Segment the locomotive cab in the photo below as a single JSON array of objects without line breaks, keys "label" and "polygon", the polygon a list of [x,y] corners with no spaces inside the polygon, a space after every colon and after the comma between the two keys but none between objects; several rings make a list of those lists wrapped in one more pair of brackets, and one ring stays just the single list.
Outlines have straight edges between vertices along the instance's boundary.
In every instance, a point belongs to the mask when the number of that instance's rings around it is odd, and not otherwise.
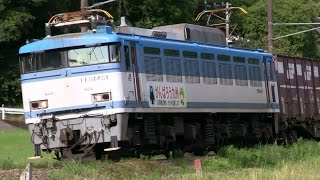
[{"label": "locomotive cab", "polygon": [[[98,148],[95,152],[101,152],[101,149],[110,147],[111,141],[113,142],[112,148],[118,148],[118,141],[127,139],[126,132],[126,114],[119,114],[119,109],[125,106],[124,100],[122,72],[125,68],[125,62],[121,54],[121,44],[116,35],[111,32],[111,28],[107,26],[103,26],[92,32],[69,34],[50,37],[28,44],[20,48],[21,83],[23,94],[23,102],[26,122],[32,135],[32,143],[38,148],[52,150],[61,147],[68,147],[72,143],[75,147],[60,153],[66,156],[75,153],[83,153],[82,144],[94,144],[90,149],[92,152],[93,147]],[[110,143],[103,146],[97,145],[102,143]],[[89,150],[87,146],[84,151]],[[91,141],[87,142],[88,137]]]}]

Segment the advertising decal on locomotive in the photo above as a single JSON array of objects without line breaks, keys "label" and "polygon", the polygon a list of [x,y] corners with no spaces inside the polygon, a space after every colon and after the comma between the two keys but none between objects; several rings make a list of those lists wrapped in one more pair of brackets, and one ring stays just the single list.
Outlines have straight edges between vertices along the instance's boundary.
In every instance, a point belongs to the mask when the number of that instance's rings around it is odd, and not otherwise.
[{"label": "advertising decal on locomotive", "polygon": [[187,103],[186,100],[186,96],[185,89],[181,84],[175,85],[168,85],[161,83],[149,83],[146,85],[150,88],[149,99],[149,106],[152,107],[186,107]]}]

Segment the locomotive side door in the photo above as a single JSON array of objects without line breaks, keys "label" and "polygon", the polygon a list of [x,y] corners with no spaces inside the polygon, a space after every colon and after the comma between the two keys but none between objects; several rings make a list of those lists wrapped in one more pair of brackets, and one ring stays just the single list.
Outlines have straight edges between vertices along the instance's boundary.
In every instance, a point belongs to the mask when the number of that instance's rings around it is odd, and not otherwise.
[{"label": "locomotive side door", "polygon": [[[125,58],[126,68],[128,79],[128,80],[133,82],[133,86],[134,88],[133,90],[129,89],[129,93],[133,93],[136,101],[141,101],[141,93],[139,75],[139,70],[138,66],[136,42],[125,42],[124,45]],[[128,95],[129,97],[130,99],[130,95]]]},{"label": "locomotive side door", "polygon": [[277,96],[276,91],[277,93],[276,87],[274,69],[274,63],[272,57],[266,56],[264,56],[263,60],[264,72],[266,91],[267,102],[268,104],[272,104],[277,102]]}]

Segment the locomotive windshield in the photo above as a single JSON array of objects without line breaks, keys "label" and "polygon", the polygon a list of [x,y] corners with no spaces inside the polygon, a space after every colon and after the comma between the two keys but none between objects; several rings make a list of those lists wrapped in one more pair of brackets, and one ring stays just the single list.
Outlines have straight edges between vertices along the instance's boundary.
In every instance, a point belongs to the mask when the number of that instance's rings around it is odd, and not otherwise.
[{"label": "locomotive windshield", "polygon": [[119,60],[119,49],[120,51],[119,45],[108,45],[104,46],[98,46],[75,49],[72,49],[67,51],[68,61],[70,66],[79,66],[84,65],[101,63],[110,62],[118,62]]},{"label": "locomotive windshield", "polygon": [[26,55],[21,57],[20,60],[22,74],[23,73],[38,71],[42,71],[56,69],[62,67],[62,53],[58,51],[53,51],[51,52],[45,52],[33,54]]},{"label": "locomotive windshield", "polygon": [[82,66],[87,65],[103,63],[111,63],[120,61],[120,44],[118,43],[116,44],[105,45],[99,46],[87,47],[71,49],[67,49],[55,51],[47,51],[43,52],[24,55],[20,56],[21,72],[24,73],[42,71],[52,70],[57,69],[68,67]]}]

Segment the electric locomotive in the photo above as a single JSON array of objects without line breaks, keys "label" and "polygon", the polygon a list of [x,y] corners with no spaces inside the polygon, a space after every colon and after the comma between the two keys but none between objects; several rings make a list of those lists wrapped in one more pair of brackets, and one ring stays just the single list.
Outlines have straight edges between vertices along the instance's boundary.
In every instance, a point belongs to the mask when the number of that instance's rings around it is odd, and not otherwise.
[{"label": "electric locomotive", "polygon": [[[21,80],[25,121],[29,129],[35,149],[35,156],[39,156],[41,150],[47,150],[54,153],[57,157],[71,158],[76,156],[101,158],[105,154],[117,154],[128,153],[137,157],[141,154],[153,155],[161,153],[169,157],[172,150],[174,157],[180,151],[201,154],[220,145],[231,143],[244,143],[250,140],[268,141],[274,137],[278,130],[279,103],[277,82],[275,76],[273,56],[260,50],[254,50],[231,47],[224,44],[224,34],[217,29],[186,24],[171,25],[149,29],[136,28],[123,25],[115,28],[104,24],[84,33],[70,33],[47,37],[28,44],[20,48]],[[73,18],[67,22],[62,21],[64,14],[60,14],[48,24],[55,27],[83,23],[83,19]],[[96,20],[91,18],[89,22]]]}]

